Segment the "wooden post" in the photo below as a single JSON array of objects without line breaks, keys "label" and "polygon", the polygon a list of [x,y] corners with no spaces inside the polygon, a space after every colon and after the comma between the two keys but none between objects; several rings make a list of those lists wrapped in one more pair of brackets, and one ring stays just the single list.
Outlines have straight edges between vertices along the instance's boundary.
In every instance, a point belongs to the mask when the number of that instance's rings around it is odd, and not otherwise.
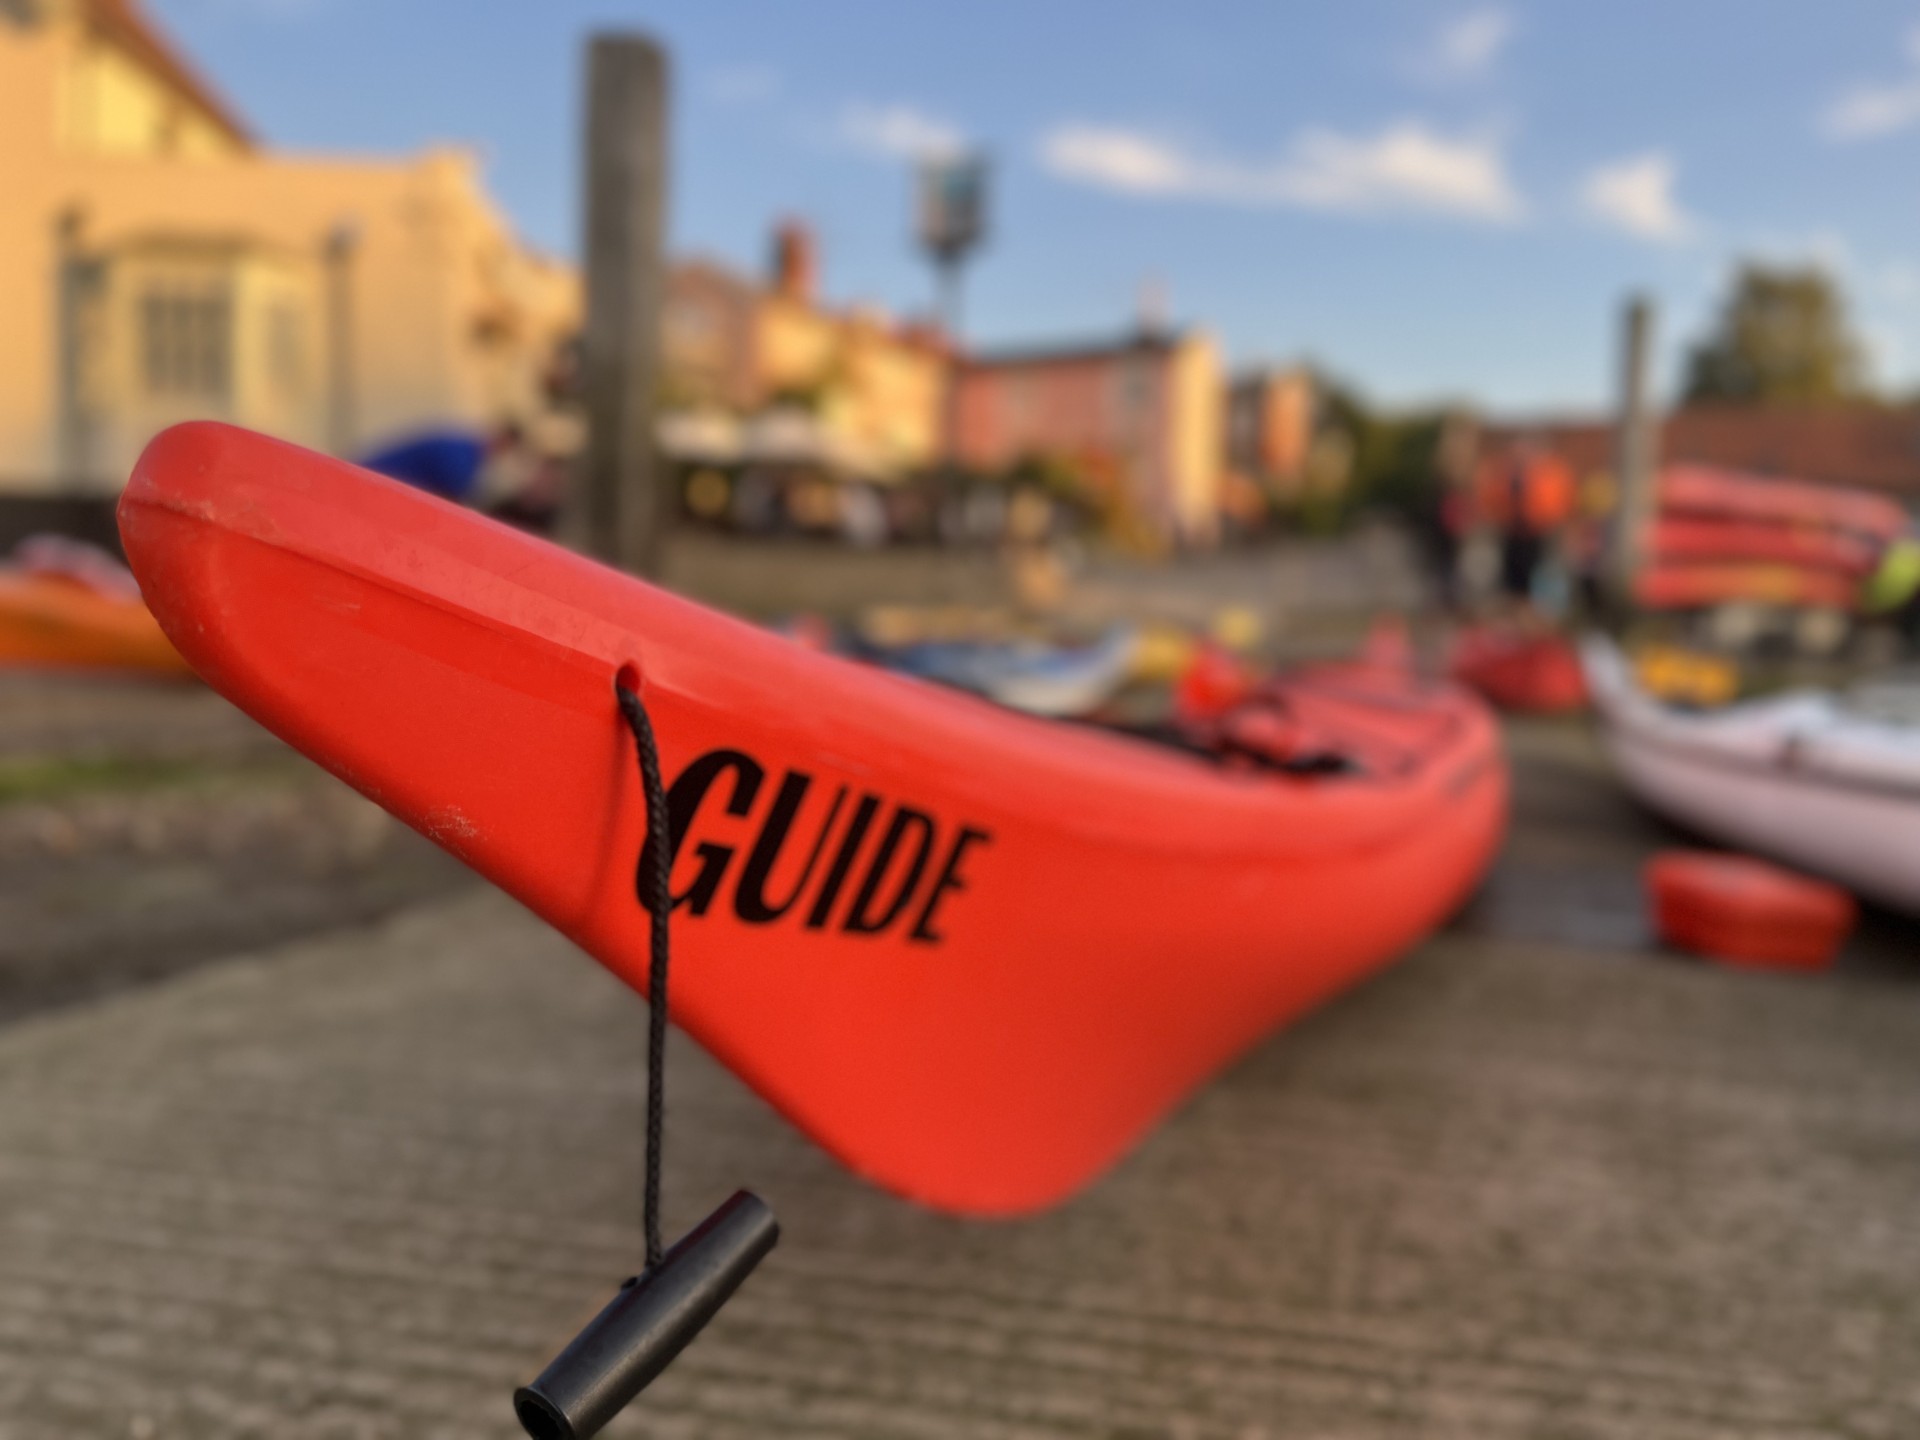
[{"label": "wooden post", "polygon": [[57,290],[56,459],[58,488],[69,495],[87,492],[91,480],[86,401],[85,307],[87,282],[83,213],[76,207],[62,211],[55,221],[55,261]]},{"label": "wooden post", "polygon": [[1655,317],[1652,302],[1642,295],[1630,299],[1623,314],[1620,407],[1616,440],[1616,473],[1618,500],[1612,526],[1609,578],[1613,599],[1622,607],[1630,606],[1634,579],[1643,560],[1644,533],[1656,505],[1658,433],[1650,395],[1651,355]]},{"label": "wooden post", "polygon": [[351,459],[358,442],[355,397],[356,384],[353,315],[353,268],[359,240],[357,226],[344,220],[329,231],[323,244],[328,367],[327,392],[327,444],[335,455]]},{"label": "wooden post", "polygon": [[586,447],[575,477],[564,531],[574,545],[599,559],[642,575],[657,575],[673,505],[656,452],[655,422],[665,290],[664,244],[667,180],[668,64],[663,50],[647,37],[605,33],[590,38],[587,61],[583,247],[586,277],[583,387],[587,428]]}]

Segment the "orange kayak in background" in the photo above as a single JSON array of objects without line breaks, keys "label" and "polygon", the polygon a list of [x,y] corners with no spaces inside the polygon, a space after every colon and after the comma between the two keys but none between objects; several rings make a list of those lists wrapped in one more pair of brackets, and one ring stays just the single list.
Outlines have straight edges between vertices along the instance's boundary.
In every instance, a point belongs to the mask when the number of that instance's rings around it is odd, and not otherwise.
[{"label": "orange kayak in background", "polygon": [[1775,478],[1692,464],[1668,465],[1659,475],[1658,494],[1660,508],[1667,512],[1842,530],[1884,542],[1900,537],[1907,529],[1907,514],[1898,502],[1870,491]]},{"label": "orange kayak in background", "polygon": [[634,894],[646,810],[615,683],[637,688],[657,730],[674,822],[674,1020],[806,1132],[862,1175],[933,1206],[976,1214],[1024,1212],[1060,1200],[1091,1180],[1220,1067],[1280,1025],[1392,960],[1438,925],[1475,887],[1503,832],[1508,774],[1491,717],[1468,695],[1373,666],[1323,672],[1259,697],[1260,712],[1312,749],[1294,769],[1214,760],[1110,732],[1036,719],[922,682],[814,652],[445,502],[334,460],[222,425],[199,423],[162,433],[142,456],[119,508],[124,545],[159,623],[208,682],[284,738],[521,900],[638,990],[646,984],[649,918]]},{"label": "orange kayak in background", "polygon": [[1649,529],[1648,547],[1651,558],[1658,563],[1757,563],[1833,571],[1862,579],[1878,566],[1883,547],[1858,535],[1832,529],[1759,521],[1725,520],[1669,515],[1655,518]]},{"label": "orange kayak in background", "polygon": [[0,570],[0,669],[17,667],[132,671],[181,678],[193,673],[139,598],[103,593],[75,577]]},{"label": "orange kayak in background", "polygon": [[1634,579],[1634,596],[1638,604],[1650,609],[1692,609],[1737,602],[1850,610],[1857,607],[1861,584],[1847,575],[1829,570],[1753,563],[1701,564],[1656,563],[1643,568]]}]

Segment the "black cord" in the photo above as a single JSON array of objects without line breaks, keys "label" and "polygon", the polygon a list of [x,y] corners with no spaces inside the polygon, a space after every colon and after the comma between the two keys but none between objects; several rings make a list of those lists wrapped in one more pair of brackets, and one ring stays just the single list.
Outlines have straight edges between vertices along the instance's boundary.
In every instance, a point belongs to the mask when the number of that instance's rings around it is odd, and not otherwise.
[{"label": "black cord", "polygon": [[646,806],[651,864],[645,873],[636,875],[636,889],[650,913],[649,1026],[644,1197],[645,1265],[650,1272],[660,1264],[663,1255],[660,1210],[665,1045],[667,1036],[669,967],[670,875],[672,858],[667,797],[661,774],[656,741],[650,719],[637,693],[616,682],[617,701],[635,740]]}]

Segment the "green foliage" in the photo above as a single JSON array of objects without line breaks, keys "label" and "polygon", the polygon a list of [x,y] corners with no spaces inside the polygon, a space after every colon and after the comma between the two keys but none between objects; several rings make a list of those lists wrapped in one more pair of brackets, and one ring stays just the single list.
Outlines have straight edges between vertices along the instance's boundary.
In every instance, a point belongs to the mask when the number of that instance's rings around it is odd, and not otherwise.
[{"label": "green foliage", "polygon": [[189,761],[111,755],[95,757],[26,757],[0,762],[0,804],[29,800],[55,800],[86,792],[144,789],[200,778],[203,769]]},{"label": "green foliage", "polygon": [[1369,425],[1355,459],[1355,490],[1369,502],[1411,511],[1429,502],[1439,483],[1437,456],[1443,417],[1436,413],[1426,412],[1396,417],[1378,417]]},{"label": "green foliage", "polygon": [[811,381],[791,383],[775,388],[768,397],[766,409],[792,409],[818,415],[825,410],[832,385],[830,377],[817,377]]},{"label": "green foliage", "polygon": [[1322,438],[1344,435],[1350,459],[1344,483],[1334,488],[1311,486],[1298,505],[1297,522],[1309,533],[1323,534],[1338,529],[1353,513],[1368,506],[1382,506],[1413,512],[1435,502],[1440,486],[1438,451],[1445,416],[1438,410],[1393,414],[1377,411],[1352,387],[1324,375],[1315,375],[1320,411],[1318,427]]},{"label": "green foliage", "polygon": [[1759,404],[1836,402],[1869,398],[1865,353],[1851,331],[1842,294],[1833,279],[1817,267],[1778,268],[1752,263],[1743,264],[1715,325],[1692,351],[1683,394],[1687,400]]},{"label": "green foliage", "polygon": [[1345,491],[1307,490],[1295,499],[1285,514],[1300,534],[1322,538],[1338,534],[1345,526],[1350,516],[1350,500]]},{"label": "green foliage", "polygon": [[1065,457],[1045,452],[1030,452],[1021,456],[1005,473],[1005,480],[1009,485],[1036,489],[1055,498],[1083,504],[1087,498],[1087,486],[1078,469]]}]

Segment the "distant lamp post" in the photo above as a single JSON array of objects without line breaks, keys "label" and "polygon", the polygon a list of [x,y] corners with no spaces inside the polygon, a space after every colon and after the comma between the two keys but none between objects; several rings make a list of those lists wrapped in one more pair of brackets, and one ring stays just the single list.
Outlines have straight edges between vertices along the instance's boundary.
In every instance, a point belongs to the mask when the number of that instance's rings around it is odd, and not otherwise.
[{"label": "distant lamp post", "polygon": [[361,238],[358,223],[348,218],[333,226],[323,241],[328,367],[327,396],[327,444],[334,454],[348,457],[356,447],[358,418],[355,411],[356,373],[353,269]]},{"label": "distant lamp post", "polygon": [[57,461],[61,487],[69,493],[85,492],[91,478],[87,406],[87,378],[86,316],[91,279],[97,272],[86,254],[86,215],[77,205],[63,210],[54,221],[58,284]]},{"label": "distant lamp post", "polygon": [[587,436],[562,518],[564,535],[587,554],[632,573],[658,577],[677,500],[657,446],[656,415],[663,365],[661,346],[667,287],[666,244],[669,185],[670,62],[666,49],[645,35],[605,31],[589,37],[586,56],[582,237],[586,298],[580,382]]},{"label": "distant lamp post", "polygon": [[1623,612],[1631,607],[1636,577],[1645,557],[1645,532],[1657,507],[1656,493],[1660,436],[1651,390],[1655,317],[1653,302],[1643,295],[1630,298],[1622,314],[1620,389],[1615,458],[1617,497],[1611,532],[1610,576],[1612,596]]},{"label": "distant lamp post", "polygon": [[947,334],[957,342],[961,323],[960,278],[963,262],[986,236],[988,161],[978,153],[962,152],[928,157],[920,162],[918,186],[918,238],[936,266],[940,281],[940,321]]}]

